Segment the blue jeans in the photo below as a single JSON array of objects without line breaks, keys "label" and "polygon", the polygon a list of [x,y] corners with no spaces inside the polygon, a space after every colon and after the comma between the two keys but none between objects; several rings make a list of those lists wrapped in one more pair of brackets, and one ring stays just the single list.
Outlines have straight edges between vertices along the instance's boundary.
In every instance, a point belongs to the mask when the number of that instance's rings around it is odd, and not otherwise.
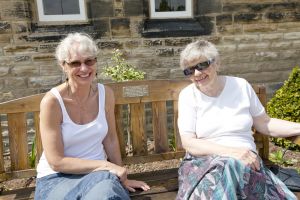
[{"label": "blue jeans", "polygon": [[98,171],[83,175],[66,174],[60,173],[53,174],[37,179],[35,195],[35,200],[76,200],[129,200],[129,194],[127,190],[122,186],[117,176],[107,171]]}]

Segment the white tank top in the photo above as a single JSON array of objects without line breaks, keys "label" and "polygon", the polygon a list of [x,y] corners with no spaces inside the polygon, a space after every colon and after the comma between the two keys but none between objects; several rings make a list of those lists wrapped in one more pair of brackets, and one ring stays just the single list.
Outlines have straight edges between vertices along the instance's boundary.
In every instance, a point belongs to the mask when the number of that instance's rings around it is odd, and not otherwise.
[{"label": "white tank top", "polygon": [[[67,157],[73,157],[90,160],[105,160],[107,159],[105,151],[102,143],[107,133],[108,129],[105,113],[105,90],[103,84],[98,84],[99,98],[99,109],[97,117],[93,121],[86,124],[80,125],[73,122],[68,114],[61,96],[56,88],[52,88],[50,92],[56,97],[60,105],[62,112],[63,117],[63,121],[61,125],[61,130],[64,147],[64,155]],[[37,178],[38,178],[58,172],[53,171],[49,165],[43,152],[41,157],[37,166]]]}]

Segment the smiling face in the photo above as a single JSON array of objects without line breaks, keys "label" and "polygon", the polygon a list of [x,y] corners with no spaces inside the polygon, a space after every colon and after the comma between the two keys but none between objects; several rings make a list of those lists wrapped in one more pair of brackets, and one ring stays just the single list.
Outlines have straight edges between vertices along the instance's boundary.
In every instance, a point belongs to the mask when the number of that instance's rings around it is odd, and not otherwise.
[{"label": "smiling face", "polygon": [[210,90],[210,88],[214,88],[217,84],[218,80],[217,70],[218,70],[220,64],[218,51],[215,46],[211,43],[207,41],[203,40],[198,40],[187,45],[180,55],[180,65],[185,75],[190,78],[191,81],[196,84],[199,89]]},{"label": "smiling face", "polygon": [[79,44],[74,44],[73,48],[69,51],[69,58],[64,61],[61,65],[69,80],[70,85],[71,84],[75,84],[79,86],[82,85],[90,85],[94,79],[96,74],[96,63],[97,61],[95,56],[91,53],[78,51],[78,49],[81,49]]},{"label": "smiling face", "polygon": [[[205,88],[210,86],[214,84],[217,80],[217,64],[216,62],[212,62],[207,68],[201,70],[195,69],[194,73],[189,76],[190,80],[199,88]],[[197,59],[195,59],[188,62],[186,62],[187,66],[186,68],[189,68],[201,63],[208,61],[209,59],[205,57],[200,57]]]}]

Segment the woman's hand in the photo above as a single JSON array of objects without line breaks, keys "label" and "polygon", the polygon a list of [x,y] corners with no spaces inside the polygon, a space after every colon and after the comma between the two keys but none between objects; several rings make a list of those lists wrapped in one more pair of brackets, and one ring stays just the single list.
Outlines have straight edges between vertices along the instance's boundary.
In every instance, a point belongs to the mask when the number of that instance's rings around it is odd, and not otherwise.
[{"label": "woman's hand", "polygon": [[227,155],[227,156],[232,157],[236,159],[241,161],[241,162],[247,166],[251,167],[253,170],[258,171],[260,170],[260,164],[258,156],[252,151],[248,149],[240,148],[232,148],[232,149]]},{"label": "woman's hand", "polygon": [[127,169],[123,167],[116,165],[114,165],[114,167],[108,171],[114,174],[119,177],[120,181],[123,182],[127,180]]},{"label": "woman's hand", "polygon": [[135,188],[139,188],[143,190],[144,191],[146,191],[150,189],[150,185],[149,187],[145,182],[141,181],[133,180],[125,179],[127,180],[122,181],[122,183],[126,188],[127,189],[131,192],[135,192],[136,191]]}]

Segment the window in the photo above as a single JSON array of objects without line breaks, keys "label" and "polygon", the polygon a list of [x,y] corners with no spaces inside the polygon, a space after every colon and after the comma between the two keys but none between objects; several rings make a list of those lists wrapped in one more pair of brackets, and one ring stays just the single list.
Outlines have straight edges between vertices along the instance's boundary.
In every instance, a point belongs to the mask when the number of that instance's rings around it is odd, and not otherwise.
[{"label": "window", "polygon": [[81,21],[86,20],[85,4],[84,0],[36,0],[37,4],[38,13],[39,19],[39,21],[43,22],[64,21]]},{"label": "window", "polygon": [[152,19],[163,18],[191,18],[192,16],[192,0],[150,0],[150,16]]}]

